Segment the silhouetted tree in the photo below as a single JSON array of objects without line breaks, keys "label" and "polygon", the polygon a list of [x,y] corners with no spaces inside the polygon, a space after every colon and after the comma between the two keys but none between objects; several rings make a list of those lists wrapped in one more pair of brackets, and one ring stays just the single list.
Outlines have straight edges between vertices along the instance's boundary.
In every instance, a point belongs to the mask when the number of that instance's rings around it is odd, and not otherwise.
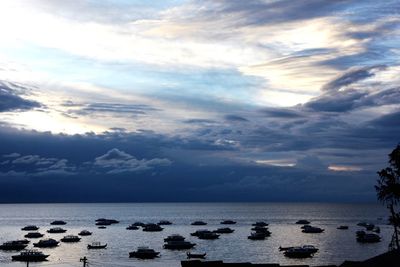
[{"label": "silhouetted tree", "polygon": [[387,205],[391,215],[389,221],[394,226],[394,231],[391,242],[388,249],[395,250],[399,250],[400,248],[399,244],[400,212],[397,211],[398,205],[400,202],[400,143],[389,155],[389,167],[385,168],[378,172],[379,177],[378,181],[378,185],[375,186],[377,193],[378,200]]}]

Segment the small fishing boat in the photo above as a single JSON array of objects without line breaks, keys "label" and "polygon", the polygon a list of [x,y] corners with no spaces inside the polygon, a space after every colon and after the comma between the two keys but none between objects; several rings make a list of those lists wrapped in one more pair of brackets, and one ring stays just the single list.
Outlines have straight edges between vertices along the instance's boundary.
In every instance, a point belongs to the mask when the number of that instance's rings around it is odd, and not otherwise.
[{"label": "small fishing boat", "polygon": [[129,257],[132,257],[142,259],[151,259],[155,258],[159,256],[160,252],[157,252],[152,249],[151,249],[147,247],[138,247],[137,250],[129,253]]},{"label": "small fishing boat", "polygon": [[59,243],[59,242],[53,239],[43,239],[36,243],[33,243],[33,245],[34,247],[45,248],[57,247]]},{"label": "small fishing boat", "polygon": [[83,230],[79,232],[78,235],[81,236],[88,236],[92,235],[92,232],[91,232],[87,230]]},{"label": "small fishing boat", "polygon": [[208,225],[207,224],[207,223],[203,221],[195,221],[191,223],[191,225],[196,226]]},{"label": "small fishing boat", "polygon": [[44,236],[44,235],[38,232],[30,232],[25,235],[23,236],[26,238],[40,238]]},{"label": "small fishing boat", "polygon": [[107,246],[107,244],[102,244],[99,242],[92,242],[92,244],[88,244],[87,247],[89,249],[105,249]]},{"label": "small fishing boat", "polygon": [[141,222],[136,222],[131,225],[142,227],[145,226],[145,223]]},{"label": "small fishing boat", "polygon": [[50,223],[52,225],[64,225],[68,224],[64,221],[60,220],[56,220]]},{"label": "small fishing boat", "polygon": [[366,233],[362,234],[358,234],[356,238],[357,241],[361,243],[376,243],[381,241],[381,237],[379,235],[372,233]]},{"label": "small fishing boat", "polygon": [[345,230],[349,229],[349,226],[345,225],[340,225],[340,226],[336,228],[340,230]]},{"label": "small fishing boat", "polygon": [[27,246],[28,245],[17,241],[7,241],[9,242],[5,242],[1,245],[0,246],[0,250],[11,251],[17,251],[25,249]]},{"label": "small fishing boat", "polygon": [[98,226],[98,229],[106,229],[108,227],[104,226]]},{"label": "small fishing boat", "polygon": [[199,253],[187,252],[187,258],[189,259],[193,258],[198,259],[204,259],[206,257],[206,253]]},{"label": "small fishing boat", "polygon": [[68,236],[64,236],[60,241],[67,243],[79,242],[81,239],[80,237],[73,235],[66,235]]},{"label": "small fishing boat", "polygon": [[65,233],[67,230],[64,229],[59,227],[55,227],[57,228],[52,228],[46,231],[49,233]]},{"label": "small fishing boat", "polygon": [[34,231],[39,230],[39,227],[38,227],[34,225],[29,225],[27,226],[26,226],[22,228],[21,229],[21,230],[26,231]]},{"label": "small fishing boat", "polygon": [[39,251],[35,250],[25,250],[27,251],[23,251],[18,255],[13,255],[12,258],[13,261],[21,261],[34,262],[45,261],[46,259],[49,255],[46,255]]},{"label": "small fishing boat", "polygon": [[101,226],[106,226],[119,223],[119,221],[114,219],[109,219],[101,218],[96,220],[96,225]]},{"label": "small fishing boat", "polygon": [[13,242],[25,244],[29,244],[30,242],[30,241],[26,239],[21,239],[23,240],[15,240],[11,242]]}]

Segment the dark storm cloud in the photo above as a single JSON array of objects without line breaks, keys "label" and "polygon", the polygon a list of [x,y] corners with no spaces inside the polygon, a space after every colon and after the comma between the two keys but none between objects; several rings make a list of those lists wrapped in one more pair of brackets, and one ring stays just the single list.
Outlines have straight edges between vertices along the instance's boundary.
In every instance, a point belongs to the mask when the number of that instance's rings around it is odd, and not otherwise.
[{"label": "dark storm cloud", "polygon": [[35,101],[26,99],[20,96],[24,94],[25,88],[18,85],[12,83],[8,83],[0,81],[0,112],[29,110],[35,108],[41,107],[40,103]]},{"label": "dark storm cloud", "polygon": [[329,84],[324,85],[322,89],[325,91],[336,91],[340,89],[342,87],[347,86],[352,84],[370,77],[374,75],[375,73],[374,71],[382,70],[386,67],[381,65],[379,66],[369,66],[350,70],[341,75],[337,78],[328,83]]},{"label": "dark storm cloud", "polygon": [[208,119],[187,119],[189,120],[185,120],[184,123],[191,124],[212,124],[216,123],[216,121]]},{"label": "dark storm cloud", "polygon": [[286,108],[266,108],[259,111],[271,118],[274,118],[295,119],[299,118],[304,117],[304,114],[294,109]]}]

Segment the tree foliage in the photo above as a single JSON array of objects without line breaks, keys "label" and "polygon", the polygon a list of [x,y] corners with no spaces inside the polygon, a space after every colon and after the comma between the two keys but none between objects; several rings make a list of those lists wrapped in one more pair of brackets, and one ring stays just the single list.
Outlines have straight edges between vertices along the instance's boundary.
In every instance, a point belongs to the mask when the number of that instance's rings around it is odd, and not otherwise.
[{"label": "tree foliage", "polygon": [[378,172],[379,178],[375,187],[377,194],[377,199],[387,206],[390,211],[390,215],[389,222],[393,225],[394,229],[392,240],[390,244],[390,249],[400,250],[399,241],[400,217],[400,213],[397,209],[400,202],[400,145],[396,145],[398,146],[389,154],[389,167],[385,168]]}]

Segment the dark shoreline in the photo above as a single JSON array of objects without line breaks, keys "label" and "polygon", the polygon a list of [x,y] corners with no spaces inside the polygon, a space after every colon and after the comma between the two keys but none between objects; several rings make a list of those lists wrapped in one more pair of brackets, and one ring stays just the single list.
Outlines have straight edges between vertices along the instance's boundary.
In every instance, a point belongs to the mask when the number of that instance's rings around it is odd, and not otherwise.
[{"label": "dark shoreline", "polygon": [[225,263],[222,261],[205,261],[195,260],[181,261],[181,267],[222,267],[226,266],[245,267],[251,267],[255,266],[260,267],[400,267],[400,251],[390,251],[368,259],[363,261],[346,261],[339,265],[317,265],[313,266],[307,265],[283,265],[271,263],[267,264],[253,264],[248,262],[238,263]]}]

